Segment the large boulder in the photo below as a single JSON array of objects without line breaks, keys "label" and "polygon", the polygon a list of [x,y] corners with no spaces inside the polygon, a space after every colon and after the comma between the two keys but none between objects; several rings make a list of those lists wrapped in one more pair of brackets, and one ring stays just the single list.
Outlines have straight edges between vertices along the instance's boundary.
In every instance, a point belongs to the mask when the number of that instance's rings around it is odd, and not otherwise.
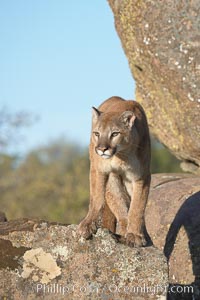
[{"label": "large boulder", "polygon": [[166,260],[161,251],[153,247],[141,248],[131,248],[123,244],[119,244],[106,229],[99,229],[92,240],[85,240],[76,236],[76,225],[65,226],[57,224],[50,224],[44,221],[28,220],[27,219],[0,223],[0,295],[2,299],[26,300],[29,299],[47,299],[51,300],[58,299],[106,299],[133,299],[137,300],[154,299],[165,299],[168,285],[168,272]]},{"label": "large boulder", "polygon": [[155,1],[143,0],[108,0],[113,12],[115,21],[115,26],[122,43],[123,48],[128,59],[131,71],[133,76],[136,81],[136,100],[142,104],[147,114],[150,128],[160,141],[168,147],[179,159],[183,160],[182,168],[196,173],[200,173],[200,60],[200,34],[199,30],[200,24],[200,1],[196,0],[192,1],[182,0]]}]

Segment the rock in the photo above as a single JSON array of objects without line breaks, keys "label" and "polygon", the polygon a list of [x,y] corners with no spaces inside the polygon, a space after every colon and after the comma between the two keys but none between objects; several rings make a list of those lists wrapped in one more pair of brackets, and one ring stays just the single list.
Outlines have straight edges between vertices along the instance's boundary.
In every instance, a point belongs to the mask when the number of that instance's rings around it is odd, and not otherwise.
[{"label": "rock", "polygon": [[149,299],[165,299],[168,283],[168,272],[166,260],[162,252],[154,247],[140,248],[131,248],[122,244],[117,243],[116,239],[105,229],[99,229],[93,239],[87,241],[76,236],[76,225],[65,226],[58,224],[52,224],[42,221],[24,219],[0,223],[0,250],[2,259],[0,266],[0,296],[4,299],[9,299],[20,300],[41,298],[44,299],[105,299],[134,299],[138,300]]},{"label": "rock", "polygon": [[[0,261],[0,296],[9,299],[32,299],[44,297],[44,299],[101,299],[164,299],[169,282],[170,284],[168,300],[182,299],[200,299],[200,177],[187,174],[157,174],[152,176],[152,181],[148,204],[146,210],[146,222],[147,228],[155,247],[139,248],[131,248],[119,243],[106,229],[99,229],[93,239],[87,241],[76,236],[76,225],[67,226],[29,219],[17,220],[0,223],[0,258],[4,257]],[[162,252],[166,255],[169,262],[169,281],[166,260]]]},{"label": "rock", "polygon": [[180,174],[158,174],[152,176],[152,181],[148,204],[146,210],[146,223],[147,229],[155,246],[164,252],[169,261],[169,279],[170,283],[175,284],[189,285],[196,280],[198,283],[200,289],[200,177],[194,175]]},{"label": "rock", "polygon": [[121,40],[123,48],[128,59],[131,71],[133,76],[136,81],[136,100],[142,104],[146,112],[150,128],[156,137],[164,144],[180,159],[184,161],[183,168],[200,174],[200,94],[200,54],[199,50],[200,42],[200,35],[199,31],[200,21],[200,2],[196,0],[188,2],[187,0],[180,1],[168,0],[170,1],[122,0],[108,0],[114,15],[116,29]]}]

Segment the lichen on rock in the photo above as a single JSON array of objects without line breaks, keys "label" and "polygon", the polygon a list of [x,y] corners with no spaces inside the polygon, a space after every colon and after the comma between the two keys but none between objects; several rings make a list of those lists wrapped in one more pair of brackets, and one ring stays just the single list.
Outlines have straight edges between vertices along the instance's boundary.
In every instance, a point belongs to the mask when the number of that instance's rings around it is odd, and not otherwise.
[{"label": "lichen on rock", "polygon": [[46,253],[42,248],[35,248],[37,249],[33,249],[26,251],[23,257],[24,261],[23,266],[23,271],[21,274],[22,278],[26,278],[26,279],[31,277],[33,281],[39,281],[43,284],[46,284],[61,274],[61,269],[57,265],[56,261],[55,261],[50,253]]},{"label": "lichen on rock", "polygon": [[[153,247],[143,248],[144,249],[132,248],[118,242],[108,230],[100,228],[91,240],[83,240],[76,233],[77,226],[74,225],[66,226],[44,222],[33,221],[34,226],[29,227],[31,220],[27,220],[27,226],[24,220],[19,220],[14,222],[15,226],[14,232],[10,222],[3,224],[0,223],[0,236],[7,243],[9,242],[12,247],[17,244],[19,248],[13,247],[20,250],[20,242],[24,246],[31,245],[31,249],[23,248],[23,252],[18,255],[14,270],[4,268],[0,269],[0,278],[1,282],[0,291],[0,296],[5,296],[9,299],[34,299],[38,297],[44,297],[44,299],[54,300],[55,296],[61,299],[134,299],[139,300],[154,299],[166,294],[168,283],[168,270],[166,260],[161,251]],[[158,285],[166,288],[153,294],[144,290],[144,287],[153,289]],[[19,230],[22,226],[23,223],[23,231]],[[6,287],[9,281],[9,288]]]}]

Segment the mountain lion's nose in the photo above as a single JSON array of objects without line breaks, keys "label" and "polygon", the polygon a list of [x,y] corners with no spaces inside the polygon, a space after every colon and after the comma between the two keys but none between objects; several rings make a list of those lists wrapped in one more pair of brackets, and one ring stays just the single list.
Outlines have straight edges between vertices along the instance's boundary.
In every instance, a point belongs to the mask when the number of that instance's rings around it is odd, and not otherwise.
[{"label": "mountain lion's nose", "polygon": [[98,150],[100,150],[104,153],[107,149],[108,151],[108,147],[104,146],[100,146],[99,145]]}]

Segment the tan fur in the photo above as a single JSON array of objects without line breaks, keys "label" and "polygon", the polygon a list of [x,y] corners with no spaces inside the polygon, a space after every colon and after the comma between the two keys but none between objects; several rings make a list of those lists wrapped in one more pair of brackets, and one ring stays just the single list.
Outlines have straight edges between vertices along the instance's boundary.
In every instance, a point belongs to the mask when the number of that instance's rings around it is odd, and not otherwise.
[{"label": "tan fur", "polygon": [[101,225],[118,234],[125,238],[127,244],[134,246],[142,246],[146,244],[144,233],[145,228],[144,215],[150,184],[150,143],[149,132],[146,117],[141,105],[134,101],[126,101],[118,97],[111,97],[100,105],[98,109],[93,108],[93,114],[92,129],[90,147],[90,159],[91,163],[90,170],[90,202],[88,214],[83,221],[79,224],[78,233],[83,237],[88,238],[96,231],[98,218],[102,215],[103,221]]}]

